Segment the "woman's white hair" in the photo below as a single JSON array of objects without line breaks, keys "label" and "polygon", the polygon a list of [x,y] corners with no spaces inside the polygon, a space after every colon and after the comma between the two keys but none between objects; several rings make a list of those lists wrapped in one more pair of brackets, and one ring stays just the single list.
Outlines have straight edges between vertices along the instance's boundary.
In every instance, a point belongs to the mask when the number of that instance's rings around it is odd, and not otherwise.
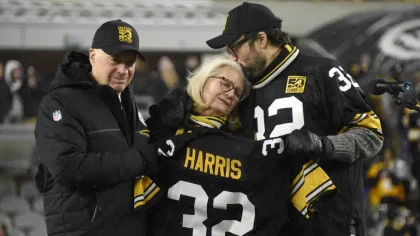
[{"label": "woman's white hair", "polygon": [[202,97],[202,90],[208,80],[214,76],[216,76],[220,73],[221,69],[227,67],[232,69],[240,73],[244,83],[244,92],[245,96],[248,96],[251,88],[250,84],[245,77],[240,64],[232,60],[225,56],[217,56],[208,62],[203,64],[188,76],[188,80],[187,91],[189,95],[193,101],[193,110],[198,113],[201,113],[206,107],[205,102]]}]

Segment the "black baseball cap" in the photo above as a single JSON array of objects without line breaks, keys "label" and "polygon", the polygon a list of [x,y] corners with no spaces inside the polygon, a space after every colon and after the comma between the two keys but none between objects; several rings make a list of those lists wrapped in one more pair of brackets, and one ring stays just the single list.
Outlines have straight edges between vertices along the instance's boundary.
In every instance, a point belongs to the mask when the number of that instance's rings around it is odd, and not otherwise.
[{"label": "black baseball cap", "polygon": [[221,35],[207,41],[206,40],[207,45],[214,49],[224,48],[226,45],[234,42],[242,35],[253,31],[262,30],[269,28],[281,28],[281,24],[282,20],[274,15],[274,13],[269,9],[267,7],[260,4],[245,2],[243,4],[231,10],[226,17],[225,26],[224,30]]},{"label": "black baseball cap", "polygon": [[123,51],[133,51],[145,62],[145,58],[139,50],[139,37],[137,31],[129,24],[120,20],[115,20],[106,22],[99,27],[96,32],[94,36],[92,44],[92,48],[101,49],[106,53],[110,55],[114,55]]}]

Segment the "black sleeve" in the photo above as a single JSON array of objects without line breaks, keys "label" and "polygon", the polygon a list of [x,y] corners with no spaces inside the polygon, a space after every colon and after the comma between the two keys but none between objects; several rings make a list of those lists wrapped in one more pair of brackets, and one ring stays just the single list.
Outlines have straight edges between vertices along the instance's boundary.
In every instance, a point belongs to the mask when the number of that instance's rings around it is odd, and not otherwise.
[{"label": "black sleeve", "polygon": [[371,158],[377,154],[382,147],[383,141],[383,135],[380,120],[367,104],[365,95],[357,83],[337,62],[328,60],[324,66],[321,76],[325,93],[326,102],[328,107],[331,112],[331,122],[337,134],[328,136],[334,147],[333,159],[344,162],[349,163],[359,159],[364,160]]},{"label": "black sleeve", "polygon": [[[85,131],[76,118],[75,112],[71,112],[71,105],[65,103],[66,98],[56,96],[47,96],[41,103],[35,131],[36,140],[36,144],[43,163],[54,178],[57,183],[67,186],[82,188],[102,188],[132,179],[142,173],[144,166],[144,161],[138,150],[134,149],[130,149],[125,152],[117,152],[89,153],[88,150]],[[52,113],[59,111],[61,119],[54,121]]]},{"label": "black sleeve", "polygon": [[380,138],[383,139],[381,125],[379,120],[367,103],[365,95],[363,91],[358,84],[336,61],[328,60],[325,64],[322,70],[322,79],[327,105],[331,113],[332,117],[331,121],[337,133],[340,133],[354,127],[358,127],[368,129]]}]

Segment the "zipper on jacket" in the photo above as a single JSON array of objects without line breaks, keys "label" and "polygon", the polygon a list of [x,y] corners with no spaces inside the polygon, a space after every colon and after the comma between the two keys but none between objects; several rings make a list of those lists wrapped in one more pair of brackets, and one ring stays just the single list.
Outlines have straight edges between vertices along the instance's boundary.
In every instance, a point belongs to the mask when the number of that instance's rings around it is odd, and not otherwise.
[{"label": "zipper on jacket", "polygon": [[93,223],[94,219],[95,220],[98,208],[98,198],[97,194],[95,194],[96,202],[93,215],[91,219],[91,223]]},{"label": "zipper on jacket", "polygon": [[98,205],[97,203],[95,206],[95,207],[93,215],[91,221],[92,224],[95,219],[97,211]]}]

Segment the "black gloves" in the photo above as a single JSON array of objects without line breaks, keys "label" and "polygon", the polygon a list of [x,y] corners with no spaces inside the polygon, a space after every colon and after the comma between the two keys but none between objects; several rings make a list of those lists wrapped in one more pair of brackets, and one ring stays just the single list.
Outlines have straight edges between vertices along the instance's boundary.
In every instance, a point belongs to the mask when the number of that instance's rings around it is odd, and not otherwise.
[{"label": "black gloves", "polygon": [[147,126],[151,133],[150,138],[150,143],[151,143],[171,137],[177,130],[178,128],[182,126],[185,119],[191,111],[192,106],[192,102],[188,95],[187,90],[180,88],[179,89],[175,89],[169,92],[158,104],[152,105],[149,109],[150,118],[146,120]]},{"label": "black gloves", "polygon": [[289,156],[293,156],[300,157],[306,160],[312,159],[317,161],[321,158],[325,159],[331,158],[333,153],[333,146],[330,140],[326,137],[320,137],[317,135],[308,131],[302,130],[295,130],[288,135],[284,137],[285,147],[284,154]]}]

